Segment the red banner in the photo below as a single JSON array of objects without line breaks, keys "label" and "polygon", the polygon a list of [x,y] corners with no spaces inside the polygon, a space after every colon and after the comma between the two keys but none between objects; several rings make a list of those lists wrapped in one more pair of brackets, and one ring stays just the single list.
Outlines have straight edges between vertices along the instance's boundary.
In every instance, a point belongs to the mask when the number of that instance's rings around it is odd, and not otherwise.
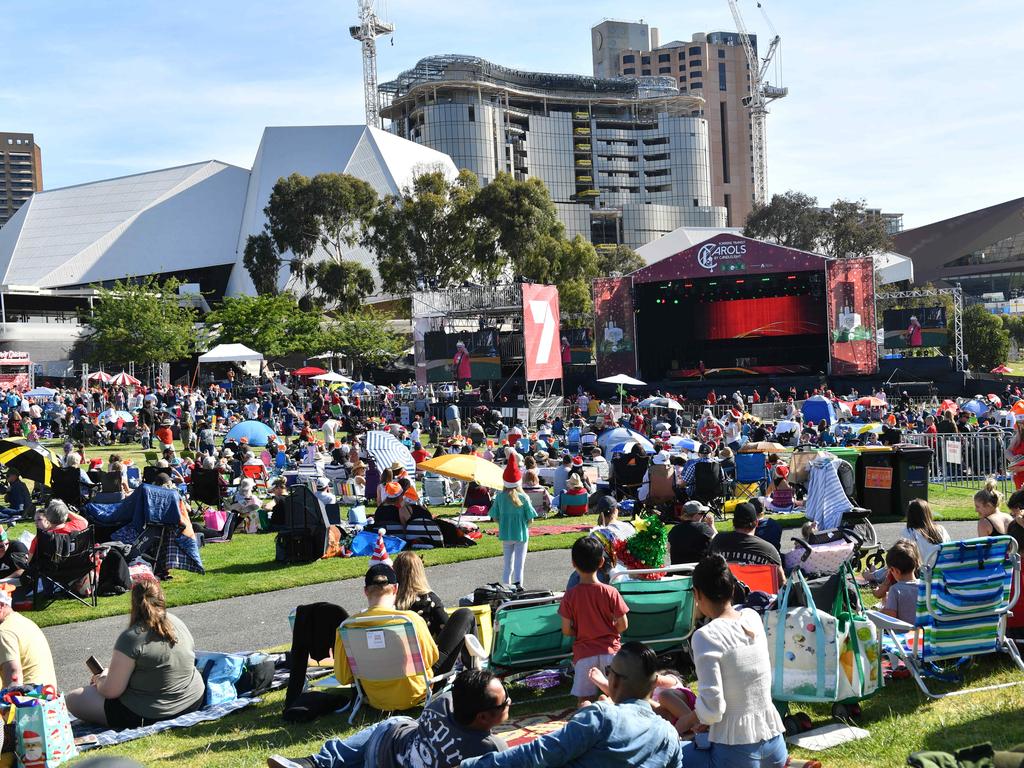
[{"label": "red banner", "polygon": [[601,378],[621,373],[633,376],[637,373],[635,333],[635,321],[633,309],[632,284],[630,276],[614,278],[600,278],[593,281],[597,377]]},{"label": "red banner", "polygon": [[561,349],[558,292],[555,286],[532,284],[522,284],[525,368],[527,381],[562,379],[562,360]]},{"label": "red banner", "polygon": [[878,371],[874,283],[874,266],[871,257],[830,261],[827,268],[827,295],[830,330],[829,346],[830,356],[830,374],[835,375],[871,375]]}]

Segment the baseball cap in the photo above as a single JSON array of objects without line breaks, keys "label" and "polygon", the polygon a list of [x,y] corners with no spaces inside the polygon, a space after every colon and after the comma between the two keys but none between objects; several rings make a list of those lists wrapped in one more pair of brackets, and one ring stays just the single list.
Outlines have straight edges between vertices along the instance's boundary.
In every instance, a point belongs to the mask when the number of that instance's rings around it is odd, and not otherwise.
[{"label": "baseball cap", "polygon": [[370,586],[390,584],[398,584],[397,576],[394,570],[391,566],[384,563],[377,563],[369,568],[365,575],[364,582],[365,586]]},{"label": "baseball cap", "polygon": [[754,507],[748,502],[744,502],[737,505],[733,514],[733,520],[734,528],[745,529],[755,528],[757,515]]},{"label": "baseball cap", "polygon": [[597,495],[592,506],[592,512],[599,514],[606,514],[618,509],[618,502],[614,497],[607,495]]},{"label": "baseball cap", "polygon": [[702,515],[706,514],[710,511],[709,507],[696,500],[692,500],[685,503],[682,510],[684,515]]}]

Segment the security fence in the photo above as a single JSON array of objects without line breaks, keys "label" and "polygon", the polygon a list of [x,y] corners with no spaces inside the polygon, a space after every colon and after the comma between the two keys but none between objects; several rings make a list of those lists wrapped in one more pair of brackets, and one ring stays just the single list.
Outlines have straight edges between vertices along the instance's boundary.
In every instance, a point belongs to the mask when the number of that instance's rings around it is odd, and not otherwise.
[{"label": "security fence", "polygon": [[958,434],[908,434],[903,437],[905,442],[928,447],[933,451],[930,470],[930,481],[947,487],[962,488],[974,490],[981,488],[989,476],[995,476],[1004,495],[1013,491],[1013,484],[1008,469],[1007,451],[1009,436],[998,432],[973,432]]}]

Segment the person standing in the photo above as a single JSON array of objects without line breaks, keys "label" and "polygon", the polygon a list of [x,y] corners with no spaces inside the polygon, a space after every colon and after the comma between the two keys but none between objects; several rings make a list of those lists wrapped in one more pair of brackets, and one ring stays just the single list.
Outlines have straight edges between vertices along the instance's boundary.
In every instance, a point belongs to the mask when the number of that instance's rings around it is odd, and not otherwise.
[{"label": "person standing", "polygon": [[504,491],[496,495],[491,505],[489,513],[492,519],[497,521],[499,526],[498,535],[503,547],[504,561],[502,582],[522,589],[529,538],[529,522],[538,516],[528,497],[521,489],[522,475],[517,454],[510,450],[508,460],[503,475]]},{"label": "person standing", "polygon": [[471,359],[467,349],[464,343],[459,340],[457,347],[452,363],[452,368],[456,379],[457,385],[460,390],[467,384],[471,378]]}]

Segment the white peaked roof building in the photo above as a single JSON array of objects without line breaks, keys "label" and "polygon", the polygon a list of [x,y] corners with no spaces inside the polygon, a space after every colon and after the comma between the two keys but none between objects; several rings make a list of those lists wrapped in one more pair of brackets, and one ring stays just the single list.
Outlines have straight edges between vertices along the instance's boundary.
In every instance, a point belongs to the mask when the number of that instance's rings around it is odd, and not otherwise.
[{"label": "white peaked roof building", "polygon": [[[79,287],[134,276],[186,273],[206,291],[231,295],[255,292],[242,262],[247,236],[261,232],[266,221],[263,212],[277,179],[297,172],[308,176],[328,172],[350,173],[370,183],[380,195],[399,193],[420,170],[440,168],[453,176],[458,172],[449,156],[375,128],[356,126],[266,127],[251,172],[216,160],[36,193],[0,231],[0,290],[22,285],[37,288]],[[371,265],[371,255],[358,247],[345,257]],[[289,277],[286,266],[281,275],[282,286]]]}]

